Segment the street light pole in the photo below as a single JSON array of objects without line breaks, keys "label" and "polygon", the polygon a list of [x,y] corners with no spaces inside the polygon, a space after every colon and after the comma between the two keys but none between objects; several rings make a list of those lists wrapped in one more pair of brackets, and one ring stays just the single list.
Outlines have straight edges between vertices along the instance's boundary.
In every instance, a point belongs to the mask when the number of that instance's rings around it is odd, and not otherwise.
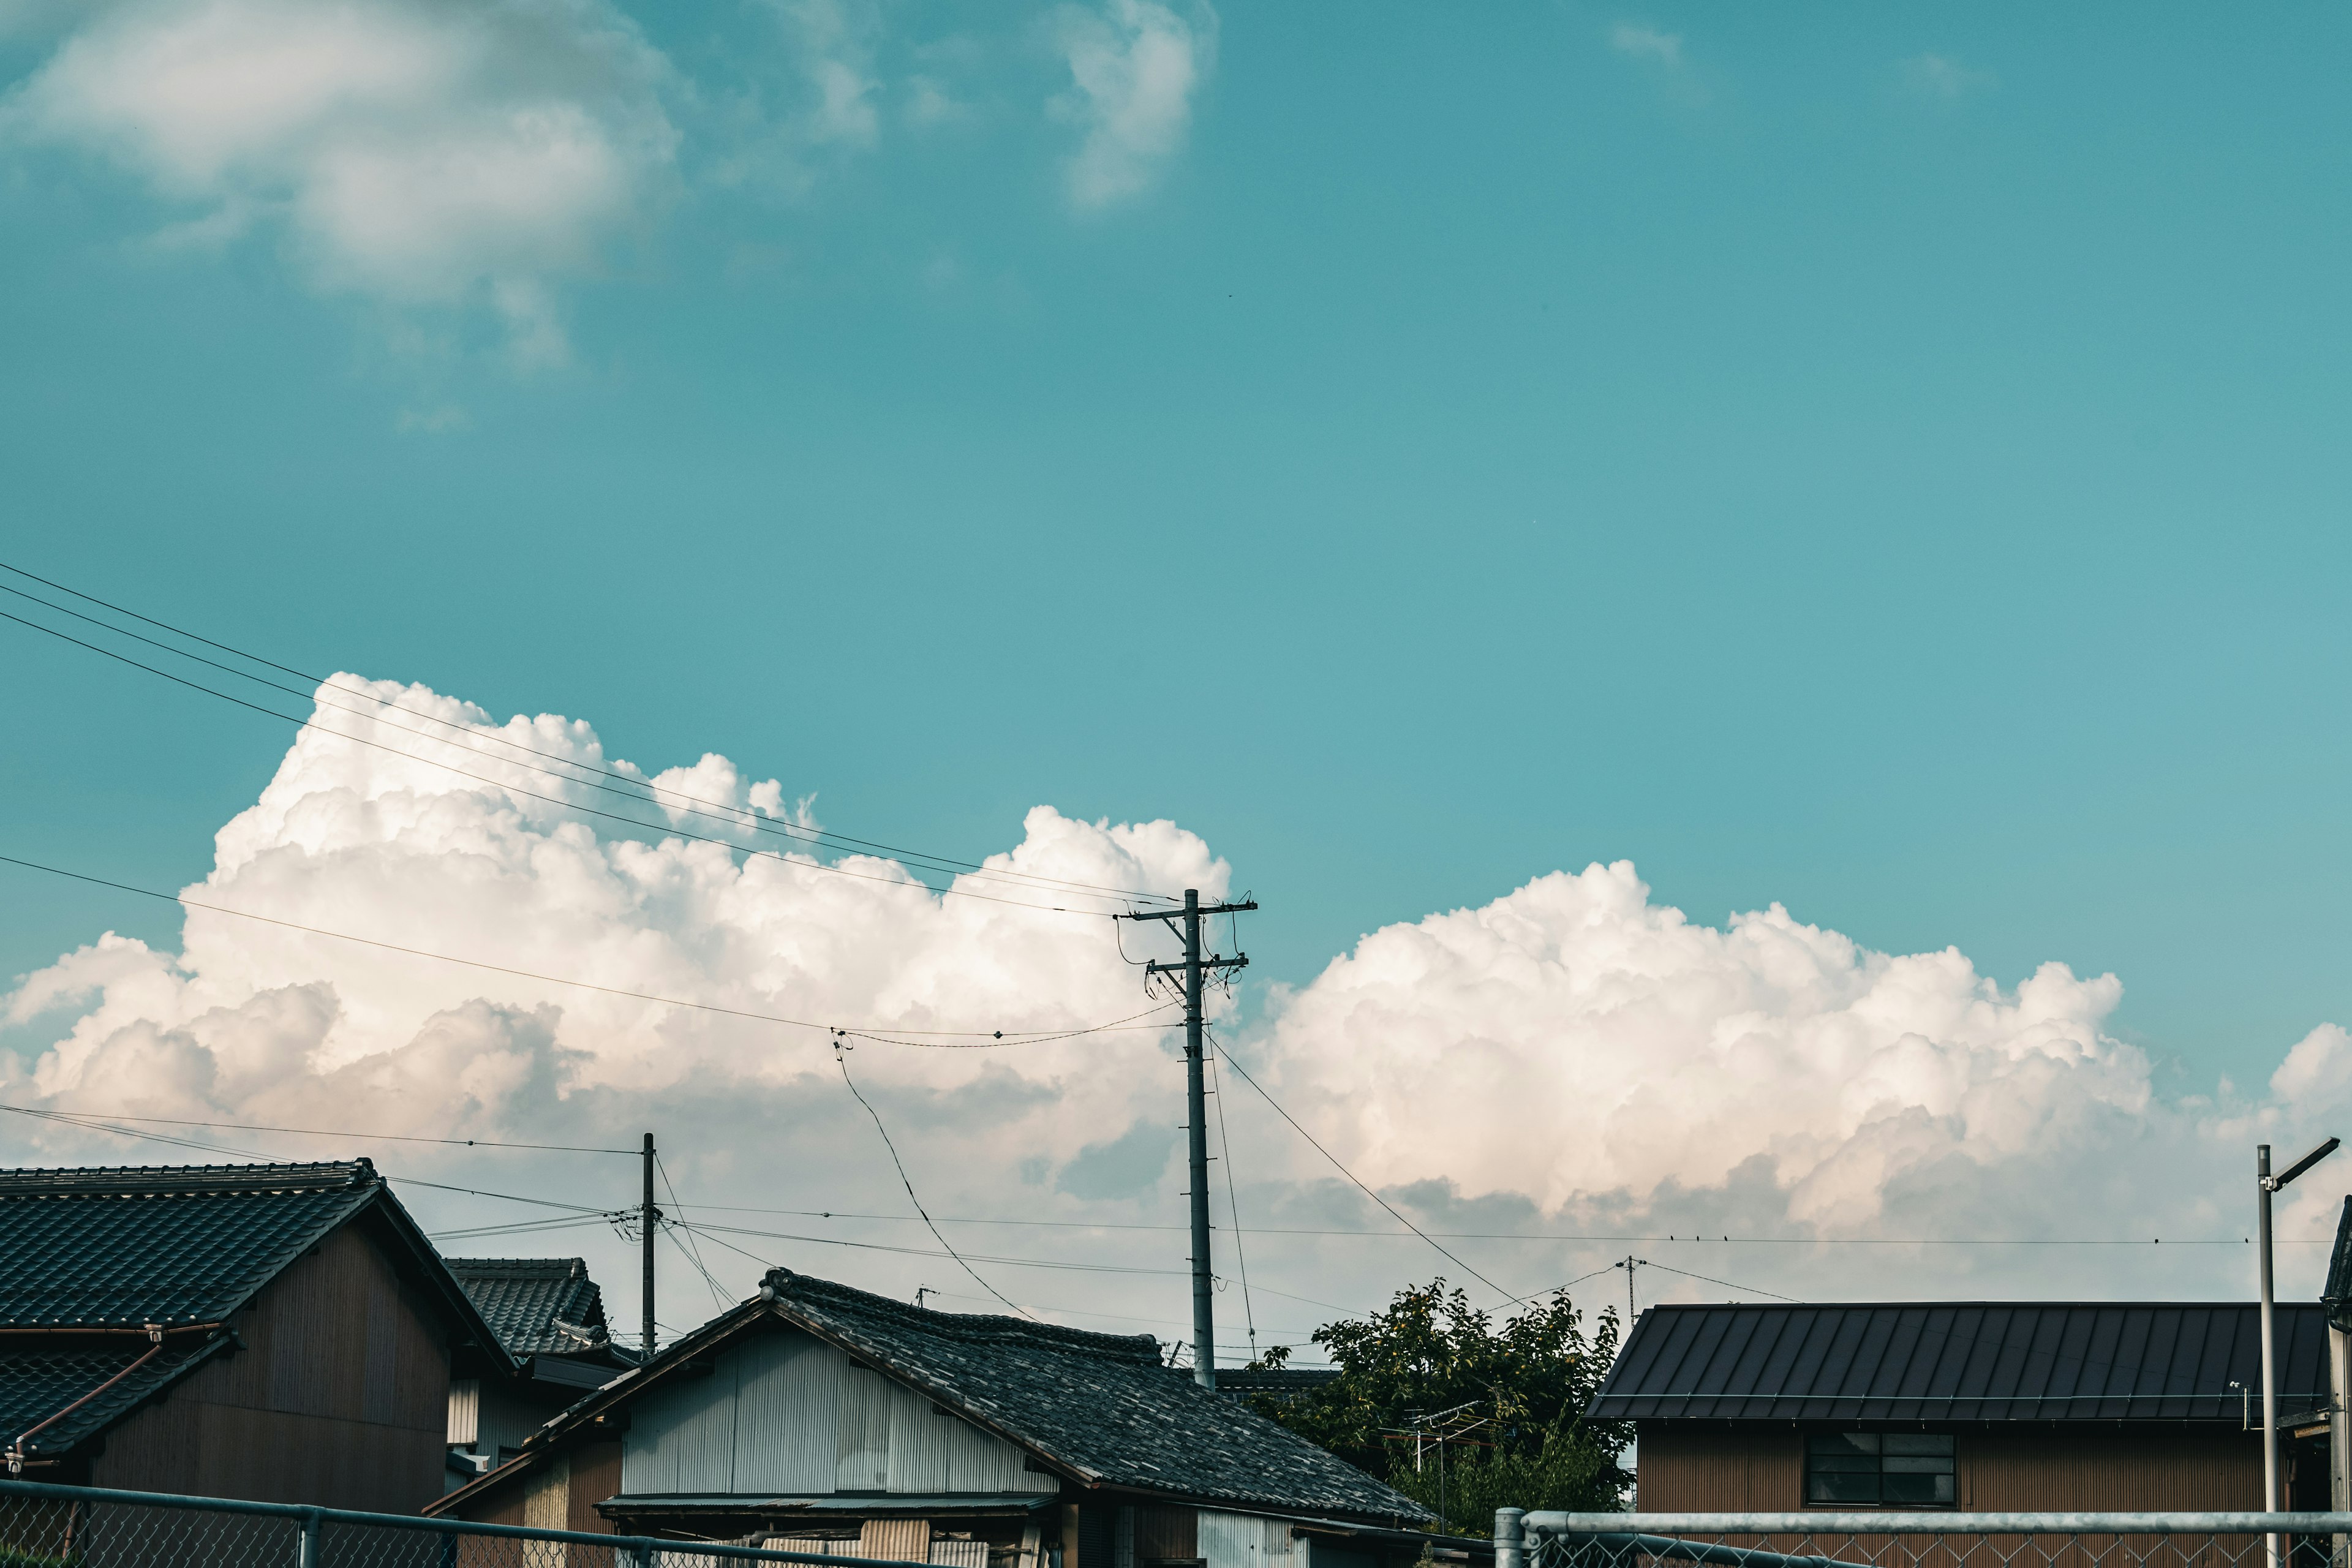
[{"label": "street light pole", "polygon": [[[2258,1234],[2260,1300],[2260,1337],[2264,1418],[2263,1432],[2263,1512],[2279,1512],[2277,1418],[2277,1384],[2275,1372],[2273,1271],[2272,1223],[2273,1195],[2339,1147],[2341,1140],[2332,1136],[2275,1178],[2271,1173],[2271,1145],[2258,1145]],[[2279,1535],[2271,1532],[2265,1536],[2267,1568],[2278,1568]]]}]

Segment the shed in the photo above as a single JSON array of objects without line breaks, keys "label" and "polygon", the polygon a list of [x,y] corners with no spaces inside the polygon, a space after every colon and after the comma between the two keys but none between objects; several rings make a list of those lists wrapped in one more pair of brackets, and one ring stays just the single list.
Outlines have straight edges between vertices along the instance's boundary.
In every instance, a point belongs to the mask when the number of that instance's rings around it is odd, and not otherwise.
[{"label": "shed", "polygon": [[368,1160],[325,1163],[0,1171],[0,1435],[13,1475],[75,1484],[408,1512],[441,1493],[447,1395],[452,1373],[506,1375],[512,1364],[455,1279]]},{"label": "shed", "polygon": [[583,1400],[527,1439],[515,1460],[437,1503],[431,1512],[473,1520],[787,1544],[835,1555],[908,1558],[965,1568],[1366,1568],[1419,1556],[1427,1511],[1369,1475],[1169,1367],[1150,1336],[1114,1336],[1009,1318],[942,1312],[776,1268],[758,1294]]},{"label": "shed", "polygon": [[[1646,1310],[1589,1410],[1595,1419],[1633,1421],[1638,1434],[1637,1507],[1643,1511],[1791,1511],[1804,1508],[1948,1507],[1976,1510],[2246,1510],[2261,1507],[2259,1308],[2246,1303],[1944,1302],[1824,1305],[1667,1305]],[[2333,1405],[2326,1314],[2316,1303],[2276,1307],[2282,1414],[2324,1413]],[[2295,1506],[2326,1507],[2325,1415],[2305,1415],[2290,1483]]]}]

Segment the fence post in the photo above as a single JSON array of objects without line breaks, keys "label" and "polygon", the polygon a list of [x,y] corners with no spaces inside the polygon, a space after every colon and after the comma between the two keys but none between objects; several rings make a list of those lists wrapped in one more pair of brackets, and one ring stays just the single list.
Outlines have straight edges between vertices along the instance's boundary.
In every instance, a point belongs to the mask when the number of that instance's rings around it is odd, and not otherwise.
[{"label": "fence post", "polygon": [[320,1541],[322,1520],[321,1510],[313,1508],[305,1511],[301,1522],[299,1542],[298,1568],[320,1568]]},{"label": "fence post", "polygon": [[1501,1508],[1496,1511],[1494,1530],[1495,1568],[1526,1568],[1523,1521],[1526,1510],[1516,1508]]}]

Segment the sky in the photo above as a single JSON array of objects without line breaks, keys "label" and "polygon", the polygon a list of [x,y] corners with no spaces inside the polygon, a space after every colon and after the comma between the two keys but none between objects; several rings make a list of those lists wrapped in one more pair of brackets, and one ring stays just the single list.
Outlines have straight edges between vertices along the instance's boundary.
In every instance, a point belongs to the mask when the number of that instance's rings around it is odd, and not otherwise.
[{"label": "sky", "polygon": [[[978,907],[767,859],[593,817],[481,735],[539,714],[543,743],[735,812],[1070,880],[1255,894],[1223,1037],[1301,1125],[1427,1229],[1785,1239],[1646,1244],[1643,1293],[2242,1295],[2243,1244],[2146,1253],[2050,1241],[2227,1240],[2247,1225],[2252,1143],[2306,1144],[2352,1121],[2344,770],[2347,123],[2340,14],[1979,10],[933,5],[16,0],[0,12],[0,438],[8,564],[300,670],[272,719],[4,621],[0,853],[377,939],[652,991],[863,1025],[1066,1030],[1149,1006],[1097,920]],[[36,1109],[619,1147],[654,1123],[698,1203],[890,1215],[829,1237],[931,1247],[825,1045],[214,918],[13,869],[0,902],[0,1091]],[[1001,1255],[1181,1268],[1181,1068],[1149,1029],[961,1058],[867,1042],[851,1056],[939,1212],[1079,1227],[966,1227]],[[1442,1270],[1491,1303],[1605,1266],[1617,1243],[1377,1242],[1270,1231],[1393,1225],[1245,1085],[1227,1084],[1236,1209],[1285,1332]],[[633,1201],[620,1157],[373,1144],[388,1167],[483,1190]],[[1000,1267],[1023,1306],[1181,1334],[1181,1278]],[[737,1236],[771,1259],[892,1290],[984,1288],[938,1258]],[[467,727],[495,784],[334,735],[451,758],[449,743],[371,729],[393,701]],[[22,1126],[25,1162],[180,1158],[187,1150]],[[518,1205],[416,1187],[406,1199],[447,1230],[511,1221]],[[2282,1221],[2307,1244],[2349,1185],[2320,1170]],[[355,1140],[194,1133],[289,1158],[362,1152]],[[547,1235],[625,1279],[624,1243],[599,1221]],[[762,1265],[709,1256],[724,1296]]]}]

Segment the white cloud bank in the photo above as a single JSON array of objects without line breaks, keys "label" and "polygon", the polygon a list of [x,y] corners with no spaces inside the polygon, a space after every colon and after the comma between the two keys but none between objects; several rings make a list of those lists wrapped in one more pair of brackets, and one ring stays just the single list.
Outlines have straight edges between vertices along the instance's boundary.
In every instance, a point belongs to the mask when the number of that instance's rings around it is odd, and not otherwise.
[{"label": "white cloud bank", "polygon": [[1215,62],[1217,16],[1204,3],[1189,17],[1154,0],[1113,0],[1100,12],[1068,5],[1060,13],[1056,39],[1072,78],[1072,89],[1054,101],[1055,112],[1082,129],[1082,142],[1066,167],[1069,197],[1080,208],[1101,207],[1135,195],[1147,188],[1182,146],[1191,125],[1193,99]]},{"label": "white cloud bank", "polygon": [[608,0],[123,0],[78,12],[78,25],[6,102],[11,139],[73,147],[107,157],[193,215],[166,236],[182,244],[217,243],[260,226],[278,226],[315,285],[408,306],[485,300],[504,319],[515,353],[528,362],[561,359],[565,346],[550,292],[553,280],[595,270],[608,241],[643,221],[667,184],[678,137],[660,100],[668,66]]},{"label": "white cloud bank", "polygon": [[[2120,984],[2052,965],[2003,992],[1957,952],[1889,956],[1771,909],[1712,930],[1662,906],[1625,864],[1543,877],[1489,904],[1375,931],[1231,1044],[1339,1157],[1433,1228],[1681,1236],[1640,1249],[1663,1267],[1794,1295],[2235,1293],[2242,1251],[2179,1245],[2242,1230],[2254,1141],[2300,1147],[2352,1113],[2352,1038],[2326,1025],[2294,1047],[2260,1098],[2164,1099],[2145,1054],[2106,1032]],[[894,1172],[840,1080],[824,1034],[448,964],[194,910],[176,955],[109,934],[21,981],[0,1018],[0,1095],[54,1110],[620,1147],[656,1127],[690,1213],[740,1227],[704,1247],[729,1290],[746,1288],[762,1257],[909,1294],[919,1283],[988,1304],[904,1223],[699,1209],[907,1215]],[[614,988],[878,1031],[1070,1029],[1140,1011],[1139,977],[1107,921],[923,891],[887,859],[750,858],[666,833],[620,837],[525,789],[611,809],[615,802],[496,761],[353,719],[338,696],[320,724],[490,774],[490,784],[315,730],[300,734],[259,800],[219,831],[215,869],[190,900]],[[1181,1073],[1164,1033],[1130,1029],[1015,1047],[933,1050],[867,1042],[852,1056],[935,1213],[1122,1226],[1180,1220]],[[975,1251],[1081,1268],[982,1267],[1018,1298],[1095,1324],[1181,1331],[1181,1232],[965,1227]],[[991,868],[1091,884],[1221,895],[1228,873],[1202,841],[1171,824],[1081,823],[1038,806]],[[1250,1261],[1264,1337],[1284,1339],[1445,1266],[1419,1243],[1261,1235]],[[1289,1232],[1386,1224],[1234,1081],[1222,1111],[1244,1220]],[[623,1207],[633,1176],[592,1156],[449,1151],[179,1130],[177,1134],[312,1157],[367,1152],[400,1173]],[[452,723],[634,777],[584,723],[547,716],[498,723],[455,700],[385,682],[369,690]],[[1750,1249],[1687,1241],[1706,1235],[2172,1238],[2175,1245],[2117,1249]],[[1514,1294],[1603,1266],[1622,1246],[1451,1242]],[[809,809],[714,754],[655,776],[661,786],[784,822]],[[25,1160],[190,1158],[48,1125],[16,1144]],[[444,1226],[545,1215],[411,1187],[406,1195]],[[2323,1168],[2284,1209],[2283,1235],[2319,1234],[2343,1185]],[[611,1254],[618,1245],[595,1228],[450,1247]],[[1723,1293],[1686,1277],[1643,1276],[1643,1292]],[[866,1239],[916,1253],[849,1252],[787,1236]],[[981,875],[969,891],[1032,897]]]}]

